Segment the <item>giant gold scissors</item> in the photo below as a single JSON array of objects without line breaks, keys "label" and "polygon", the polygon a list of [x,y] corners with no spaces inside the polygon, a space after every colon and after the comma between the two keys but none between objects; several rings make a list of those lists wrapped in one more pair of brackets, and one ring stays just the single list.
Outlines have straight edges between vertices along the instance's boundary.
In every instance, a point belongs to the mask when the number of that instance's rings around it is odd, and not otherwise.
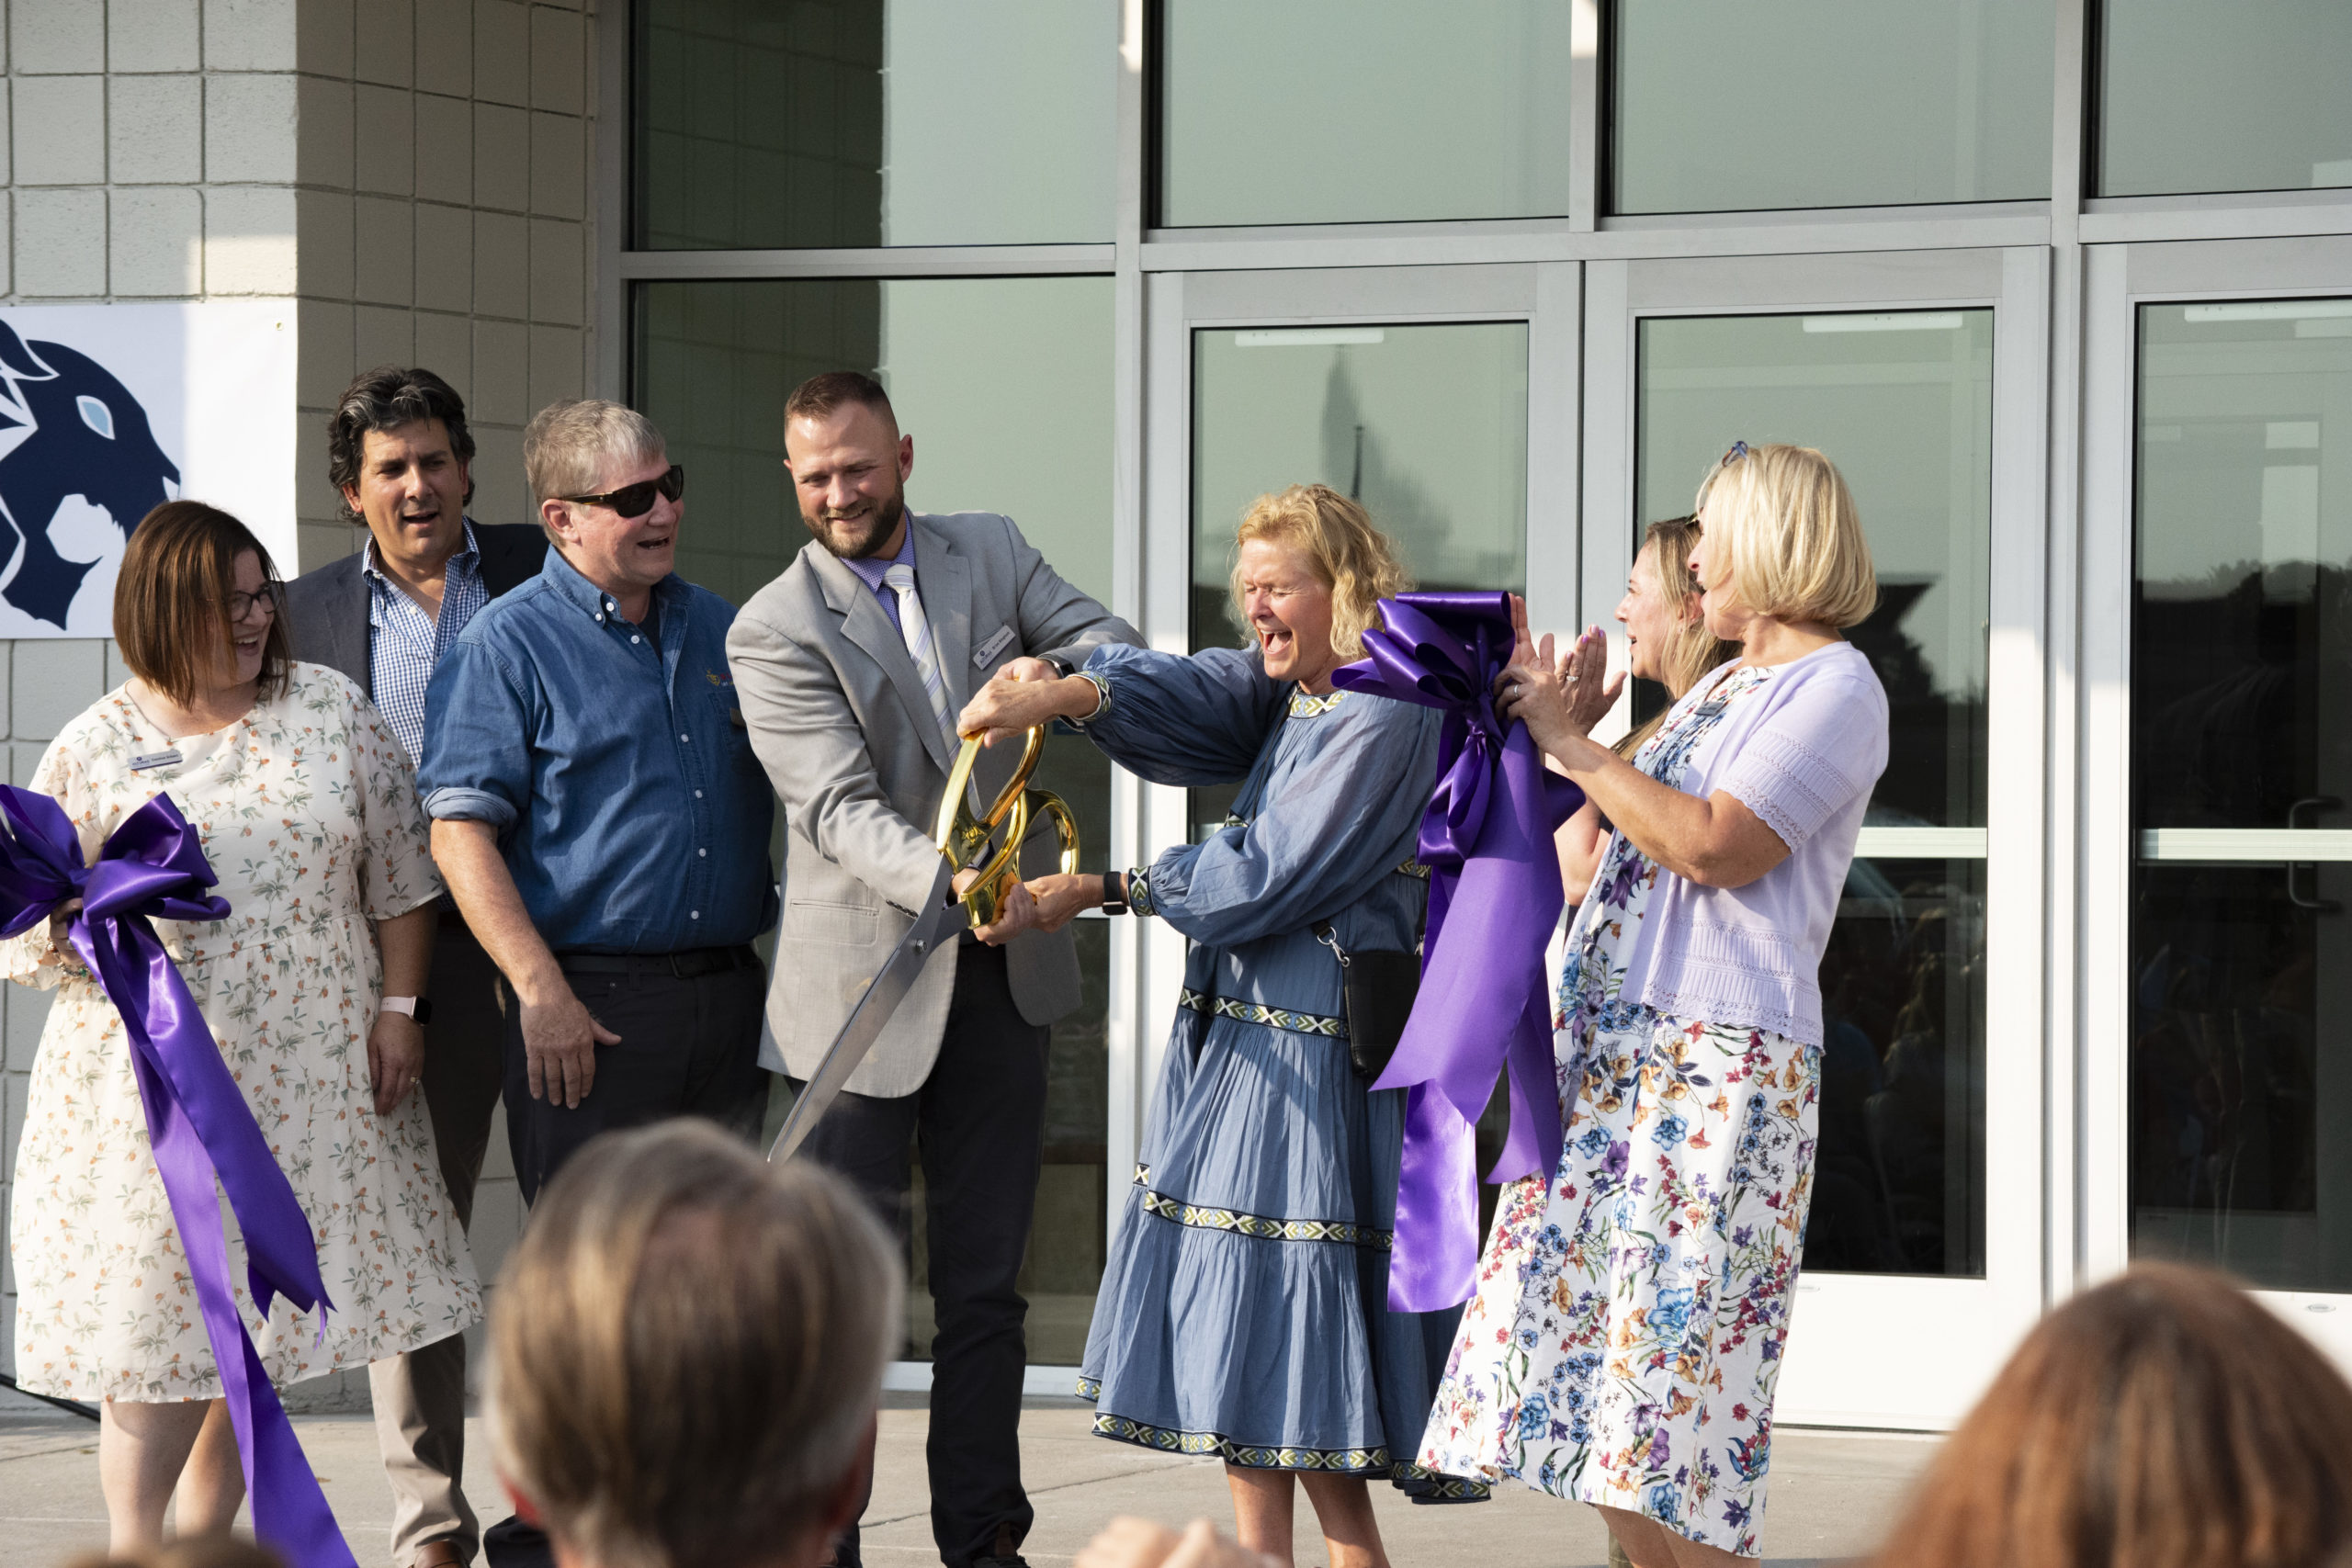
[{"label": "giant gold scissors", "polygon": [[[1027,787],[1046,744],[1044,726],[1027,730],[1022,756],[1010,780],[984,812],[972,809],[971,778],[981,750],[980,737],[966,738],[950,773],[933,834],[941,859],[923,911],[879,969],[798,1095],[767,1157],[785,1160],[793,1154],[840,1093],[915,981],[931,954],[967,924],[982,928],[996,922],[1020,874],[1019,853],[1033,824],[1042,816],[1056,828],[1062,873],[1076,873],[1080,856],[1077,820],[1066,802],[1049,791]],[[953,893],[954,879],[967,868],[978,873],[959,897]]]}]

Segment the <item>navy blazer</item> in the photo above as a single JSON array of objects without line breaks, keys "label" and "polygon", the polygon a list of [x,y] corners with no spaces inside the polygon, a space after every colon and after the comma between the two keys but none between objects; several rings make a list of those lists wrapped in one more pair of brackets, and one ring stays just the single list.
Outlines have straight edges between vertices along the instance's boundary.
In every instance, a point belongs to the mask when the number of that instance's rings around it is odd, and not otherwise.
[{"label": "navy blazer", "polygon": [[[371,608],[368,586],[362,569],[365,552],[363,548],[295,579],[286,586],[286,615],[293,659],[327,665],[344,673],[373,697],[371,653]],[[547,558],[548,538],[541,527],[529,525],[487,525],[470,522],[487,597],[495,599],[537,575]]]}]

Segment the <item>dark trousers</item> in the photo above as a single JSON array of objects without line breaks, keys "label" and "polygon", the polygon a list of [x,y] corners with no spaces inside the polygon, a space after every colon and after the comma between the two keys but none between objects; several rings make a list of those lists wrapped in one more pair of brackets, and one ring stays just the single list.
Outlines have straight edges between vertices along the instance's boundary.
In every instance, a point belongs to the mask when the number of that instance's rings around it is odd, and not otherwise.
[{"label": "dark trousers", "polygon": [[766,974],[749,946],[667,955],[618,957],[559,954],[565,977],[586,1008],[620,1043],[596,1047],[594,1085],[577,1107],[566,1108],[560,1096],[534,1100],[529,1089],[519,1004],[502,980],[505,1001],[504,1100],[511,1149],[522,1195],[527,1204],[571,1156],[597,1134],[688,1114],[709,1119],[755,1142],[764,1116],[769,1077],[756,1063]]},{"label": "dark trousers", "polygon": [[[762,1128],[770,1077],[756,1063],[766,984],[764,970],[751,948],[630,958],[558,954],[567,981],[593,1016],[621,1041],[596,1048],[594,1085],[576,1108],[530,1096],[518,1001],[502,979],[506,1011],[504,1100],[514,1163],[526,1204],[579,1147],[599,1134],[684,1115],[705,1117],[754,1143]],[[551,1551],[545,1532],[510,1517],[484,1533],[485,1554],[492,1568],[552,1568]]]},{"label": "dark trousers", "polygon": [[[396,1568],[407,1568],[424,1544],[447,1540],[469,1562],[478,1547],[477,1519],[460,1487],[464,1455],[466,1342],[460,1334],[369,1364],[373,1419],[395,1503],[390,1558]],[[421,1080],[443,1178],[460,1226],[468,1224],[502,1083],[503,1022],[500,1013],[496,968],[454,909],[444,907],[436,936],[430,987],[434,1021],[423,1028],[425,1055]]]},{"label": "dark trousers", "polygon": [[[927,1454],[935,1542],[947,1568],[967,1568],[974,1560],[1015,1551],[1035,1517],[1021,1483],[1018,1430],[1025,1361],[1025,1301],[1014,1287],[1028,1239],[1040,1169],[1046,1079],[1047,1028],[1024,1021],[1012,1002],[1002,949],[967,942],[960,946],[951,1005],[937,1061],[922,1089],[905,1098],[879,1099],[843,1092],[803,1145],[809,1157],[852,1179],[904,1237],[910,1224],[910,1141],[920,1152],[924,1175],[929,1282],[936,1317]],[[854,1526],[837,1556],[844,1563],[859,1561]]]}]

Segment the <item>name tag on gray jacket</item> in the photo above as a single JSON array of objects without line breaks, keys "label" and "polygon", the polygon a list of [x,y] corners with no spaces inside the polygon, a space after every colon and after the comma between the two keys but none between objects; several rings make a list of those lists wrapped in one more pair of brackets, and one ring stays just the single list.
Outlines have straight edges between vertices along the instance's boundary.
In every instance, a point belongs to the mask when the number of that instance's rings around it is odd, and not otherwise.
[{"label": "name tag on gray jacket", "polygon": [[1006,626],[1001,627],[976,649],[971,660],[976,668],[986,668],[1012,643],[1015,634],[1013,626]]}]

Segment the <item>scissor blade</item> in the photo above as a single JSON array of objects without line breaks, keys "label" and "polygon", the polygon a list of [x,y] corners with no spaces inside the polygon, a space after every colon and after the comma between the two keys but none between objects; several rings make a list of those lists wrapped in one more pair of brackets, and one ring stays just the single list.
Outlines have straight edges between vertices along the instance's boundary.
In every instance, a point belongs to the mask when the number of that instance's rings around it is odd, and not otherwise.
[{"label": "scissor blade", "polygon": [[772,1162],[788,1159],[842,1091],[936,949],[968,923],[968,910],[962,903],[948,903],[955,870],[943,860],[925,904],[929,912],[917,920],[880,968],[797,1097],[767,1156]]}]

